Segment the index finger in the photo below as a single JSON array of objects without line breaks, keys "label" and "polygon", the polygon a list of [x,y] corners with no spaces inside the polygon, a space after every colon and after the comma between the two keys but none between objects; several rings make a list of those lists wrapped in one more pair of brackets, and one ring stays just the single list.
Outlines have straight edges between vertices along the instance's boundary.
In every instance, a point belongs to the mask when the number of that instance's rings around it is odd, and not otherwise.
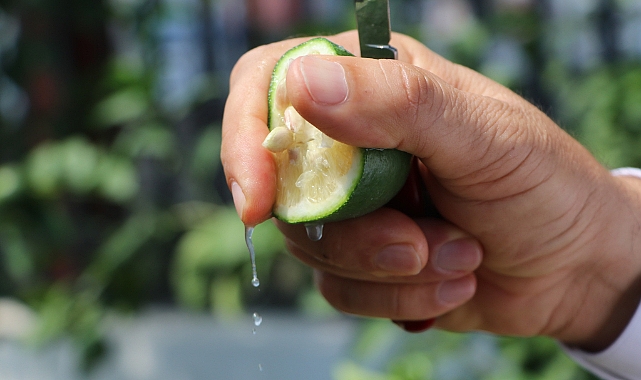
[{"label": "index finger", "polygon": [[276,169],[269,151],[262,149],[261,144],[268,132],[266,124],[267,106],[265,96],[268,90],[271,71],[278,57],[261,57],[259,65],[243,65],[243,60],[251,60],[261,53],[258,49],[246,54],[236,66],[230,81],[230,92],[225,105],[222,127],[221,159],[228,185],[232,192],[237,211],[242,221],[248,225],[255,225],[269,218],[276,191]]},{"label": "index finger", "polygon": [[[298,38],[275,43],[257,48],[245,54],[235,66],[230,79],[230,90],[225,107],[222,126],[222,135],[221,158],[228,185],[232,192],[237,211],[242,221],[247,225],[256,225],[268,219],[271,215],[271,210],[276,197],[276,168],[271,153],[262,147],[262,143],[268,132],[267,121],[267,96],[272,72],[276,63],[287,50],[303,42],[309,38]],[[354,32],[347,32],[329,38],[350,49],[358,48]]]}]

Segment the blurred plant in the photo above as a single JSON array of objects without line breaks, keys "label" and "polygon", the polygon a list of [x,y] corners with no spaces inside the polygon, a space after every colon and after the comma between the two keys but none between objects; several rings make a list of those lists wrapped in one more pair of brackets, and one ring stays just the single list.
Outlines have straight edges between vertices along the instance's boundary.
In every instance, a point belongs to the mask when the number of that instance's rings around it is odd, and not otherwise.
[{"label": "blurred plant", "polygon": [[370,379],[393,380],[427,380],[431,379],[448,380],[476,379],[480,380],[521,379],[587,380],[596,378],[581,369],[559,350],[557,343],[547,338],[501,338],[482,333],[458,334],[435,330],[415,335],[406,334],[388,321],[375,320],[363,324],[362,331],[354,347],[353,356],[337,366],[334,370],[334,380],[361,380]]},{"label": "blurred plant", "polygon": [[[242,1],[105,0],[100,2],[14,1],[2,3],[0,22],[0,296],[17,297],[38,312],[39,322],[31,341],[38,345],[69,336],[83,352],[88,368],[105,352],[103,322],[110,313],[132,311],[150,304],[171,304],[227,316],[241,312],[245,306],[262,304],[326,315],[329,307],[313,289],[310,272],[284,252],[283,240],[272,224],[258,226],[254,237],[262,286],[259,293],[250,285],[248,253],[244,244],[243,226],[233,211],[219,160],[220,126],[230,67],[249,44],[269,37],[248,30]],[[601,62],[586,73],[550,56],[547,16],[534,1],[405,0],[392,3],[393,30],[411,34],[454,61],[465,64],[515,89],[548,110],[610,166],[641,165],[641,66],[636,63]],[[402,379],[587,378],[548,339],[501,339],[479,334],[461,335],[434,332],[408,337],[386,322],[366,321],[351,360],[336,368],[335,379]],[[338,0],[314,1],[286,1],[296,6],[297,19],[271,28],[272,37],[339,32],[354,26],[352,4]]]},{"label": "blurred plant", "polygon": [[621,63],[617,62],[600,66],[583,75],[573,75],[559,65],[552,65],[548,71],[548,79],[554,80],[561,112],[559,116],[566,126],[572,132],[604,163],[612,168],[628,166],[641,167],[641,95],[641,63],[637,62]]},{"label": "blurred plant", "polygon": [[[214,312],[234,315],[242,311],[242,289],[251,285],[251,274],[247,273],[248,250],[245,244],[244,227],[238,217],[234,208],[212,209],[204,215],[202,204],[183,204],[178,206],[189,227],[187,231],[177,244],[173,280],[179,302],[199,310],[209,305]],[[255,228],[253,240],[257,256],[257,266],[260,271],[259,274],[268,273],[276,255],[284,251],[283,238],[272,223],[264,223]],[[194,220],[193,212],[201,215]]]},{"label": "blurred plant", "polygon": [[[133,310],[151,303],[181,303],[203,309],[209,302],[197,303],[202,289],[189,286],[199,280],[213,295],[217,312],[233,304],[237,312],[250,290],[241,288],[239,279],[249,264],[240,223],[225,202],[229,194],[221,191],[219,154],[221,113],[225,90],[217,89],[215,73],[202,72],[203,83],[181,109],[175,108],[168,112],[157,90],[161,43],[155,34],[164,14],[164,4],[145,1],[134,1],[93,4],[47,1],[9,4],[0,13],[0,189],[0,294],[19,298],[38,312],[39,318],[31,342],[41,345],[60,338],[71,337],[84,354],[88,368],[104,351],[102,323],[111,312]],[[279,234],[262,228],[256,234],[261,262],[283,250]],[[175,267],[176,288],[169,280]],[[107,33],[113,33],[110,47]]]}]

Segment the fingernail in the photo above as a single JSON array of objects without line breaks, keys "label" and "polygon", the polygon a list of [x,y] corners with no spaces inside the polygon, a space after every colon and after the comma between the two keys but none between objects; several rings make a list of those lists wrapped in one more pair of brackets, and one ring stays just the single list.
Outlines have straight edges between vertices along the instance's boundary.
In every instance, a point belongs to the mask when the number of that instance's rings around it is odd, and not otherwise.
[{"label": "fingernail", "polygon": [[317,103],[325,105],[336,105],[345,101],[348,93],[348,88],[344,69],[340,64],[311,56],[303,56],[300,61],[300,69],[307,88],[313,100]]},{"label": "fingernail", "polygon": [[481,252],[479,244],[473,238],[464,238],[449,242],[440,247],[435,253],[434,264],[438,269],[445,271],[470,271],[476,269],[480,265],[481,257]]},{"label": "fingernail", "polygon": [[234,204],[239,217],[243,217],[243,211],[246,200],[245,196],[241,188],[234,180],[231,184],[231,190]]},{"label": "fingernail", "polygon": [[473,296],[474,290],[474,285],[467,277],[461,279],[446,281],[441,283],[438,288],[437,293],[438,299],[445,304],[457,304],[467,300]]},{"label": "fingernail", "polygon": [[418,333],[423,332],[429,329],[433,326],[435,322],[434,318],[429,319],[414,321],[400,321],[394,320],[393,323],[394,323],[406,331],[412,333]]},{"label": "fingernail", "polygon": [[417,274],[421,269],[422,265],[419,257],[415,249],[410,244],[400,244],[398,245],[391,245],[384,248],[375,256],[375,265],[383,271],[395,274]]}]

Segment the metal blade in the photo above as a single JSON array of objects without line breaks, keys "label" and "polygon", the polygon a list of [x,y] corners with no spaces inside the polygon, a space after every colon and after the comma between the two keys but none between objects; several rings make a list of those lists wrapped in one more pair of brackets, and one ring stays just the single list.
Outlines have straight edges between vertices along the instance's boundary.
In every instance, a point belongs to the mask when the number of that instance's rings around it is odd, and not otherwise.
[{"label": "metal blade", "polygon": [[389,0],[355,0],[355,6],[361,52],[361,56],[366,58],[389,59],[397,59],[397,50],[389,45],[391,34],[390,15]]}]

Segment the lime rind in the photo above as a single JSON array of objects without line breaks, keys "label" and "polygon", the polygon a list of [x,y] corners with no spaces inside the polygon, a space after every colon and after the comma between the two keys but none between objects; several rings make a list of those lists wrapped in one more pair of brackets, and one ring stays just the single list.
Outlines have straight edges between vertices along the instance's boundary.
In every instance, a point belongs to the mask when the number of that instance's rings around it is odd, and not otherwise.
[{"label": "lime rind", "polygon": [[361,163],[351,168],[356,173],[350,174],[349,186],[345,191],[343,197],[335,197],[333,202],[323,202],[322,208],[309,202],[302,202],[294,207],[286,205],[277,205],[273,210],[275,218],[290,223],[321,223],[337,221],[358,217],[374,211],[389,202],[402,188],[409,174],[411,166],[411,155],[403,151],[387,149],[366,149],[360,148],[362,159],[357,161]]},{"label": "lime rind", "polygon": [[[283,149],[277,141],[288,141],[289,136],[272,136],[273,140],[266,139],[266,147],[274,153],[279,172],[278,198],[273,210],[274,217],[289,223],[322,223],[353,218],[369,213],[385,205],[404,185],[410,169],[411,155],[405,152],[391,149],[373,149],[352,147],[332,140],[303,119],[293,108],[286,98],[285,82],[290,63],[298,57],[311,54],[354,56],[350,52],[324,38],[314,38],[291,49],[283,55],[274,68],[268,96],[268,125],[273,134],[277,134],[275,130],[289,128],[299,141],[304,141],[305,148]],[[313,162],[308,163],[306,154],[310,152],[315,159],[319,155],[328,154],[328,161],[342,165],[339,176],[332,170],[325,171],[323,165],[315,166]],[[315,200],[314,192],[319,190],[319,181],[302,181],[303,174],[307,174],[311,177],[324,175],[331,178],[327,182],[328,186],[336,186],[324,190],[324,198]],[[326,138],[330,145],[337,144],[340,149],[321,149]],[[300,129],[292,128],[292,124],[299,123],[298,117],[306,125]],[[344,161],[334,160],[336,151]],[[301,181],[306,184],[296,191],[293,186],[299,187]],[[312,169],[306,171],[300,167],[306,165]],[[292,202],[291,192],[296,201]],[[306,160],[300,160],[304,154]],[[291,179],[299,175],[298,180]]]},{"label": "lime rind", "polygon": [[332,192],[329,198],[324,199],[322,203],[309,199],[304,199],[296,205],[278,204],[274,207],[273,214],[279,219],[291,223],[304,223],[316,221],[326,220],[347,204],[352,195],[356,189],[363,175],[365,164],[364,153],[364,149],[356,149],[357,155],[354,159],[354,163],[349,170],[347,174],[340,179],[337,184],[337,188]]},{"label": "lime rind", "polygon": [[364,149],[363,173],[356,186],[350,195],[349,199],[341,208],[334,211],[334,213],[323,218],[323,222],[337,221],[357,217],[372,212],[388,203],[401,189],[405,183],[410,172],[412,155],[405,152],[393,149]]},{"label": "lime rind", "polygon": [[279,85],[284,85],[284,79],[291,63],[295,59],[301,56],[310,55],[327,55],[352,56],[354,55],[341,46],[321,37],[311,39],[296,46],[286,52],[277,63],[274,68],[268,94],[268,125],[271,131],[273,127],[273,120],[277,118],[282,118],[274,104],[278,99],[277,94]]}]

